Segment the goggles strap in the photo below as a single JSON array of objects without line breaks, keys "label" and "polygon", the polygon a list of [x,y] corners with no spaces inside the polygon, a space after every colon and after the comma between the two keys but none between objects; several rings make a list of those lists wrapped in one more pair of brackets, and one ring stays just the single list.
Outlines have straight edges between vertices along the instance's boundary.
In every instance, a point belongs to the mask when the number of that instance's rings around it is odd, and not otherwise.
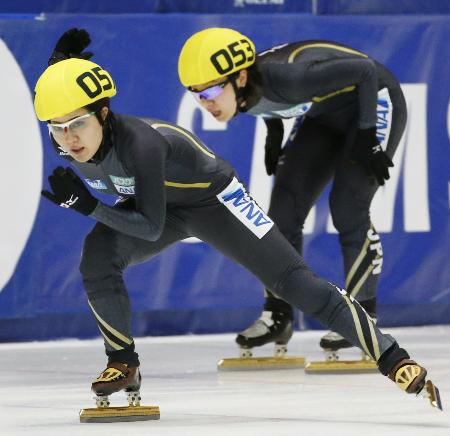
[{"label": "goggles strap", "polygon": [[113,129],[114,117],[111,111],[109,109],[107,116],[103,121],[102,128],[103,132],[103,136],[101,144],[95,155],[91,159],[94,163],[102,161],[106,156],[112,147],[113,143]]}]

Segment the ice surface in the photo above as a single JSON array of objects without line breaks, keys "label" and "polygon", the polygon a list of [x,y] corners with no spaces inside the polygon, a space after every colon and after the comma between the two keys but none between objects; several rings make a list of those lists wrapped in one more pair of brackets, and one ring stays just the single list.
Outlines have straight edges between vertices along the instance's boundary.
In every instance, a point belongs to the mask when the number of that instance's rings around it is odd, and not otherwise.
[{"label": "ice surface", "polygon": [[[0,435],[59,436],[85,435],[212,436],[282,436],[287,435],[304,436],[341,435],[450,436],[450,326],[386,329],[395,336],[414,358],[427,367],[430,377],[440,389],[445,412],[434,409],[423,399],[405,394],[381,374],[357,375],[307,375],[301,370],[287,370],[221,373],[216,370],[216,364],[222,357],[238,357],[233,335],[137,338],[136,343],[141,361],[143,405],[159,405],[162,420],[131,423],[96,424],[80,424],[78,416],[79,409],[94,406],[89,382],[105,367],[102,340],[78,341],[73,340],[35,343],[0,344]],[[312,361],[323,358],[317,342],[324,331],[296,332],[290,343],[289,355],[303,355]],[[112,395],[112,405],[126,405],[125,393]],[[273,347],[267,346],[257,351],[256,355],[269,355]],[[359,352],[355,349],[345,351],[347,358],[358,358]]]}]

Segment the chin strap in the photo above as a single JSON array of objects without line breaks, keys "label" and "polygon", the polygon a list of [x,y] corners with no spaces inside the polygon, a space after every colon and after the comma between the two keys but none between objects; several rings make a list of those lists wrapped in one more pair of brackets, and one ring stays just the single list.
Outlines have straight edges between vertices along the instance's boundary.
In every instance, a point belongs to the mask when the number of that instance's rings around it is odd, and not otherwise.
[{"label": "chin strap", "polygon": [[235,116],[240,112],[246,112],[246,111],[245,107],[241,107],[242,103],[246,102],[245,101],[245,94],[244,87],[238,87],[236,80],[238,76],[239,73],[235,73],[229,77],[229,80],[233,87],[235,93],[236,101],[237,107],[236,105],[236,110],[233,116],[234,117]]}]

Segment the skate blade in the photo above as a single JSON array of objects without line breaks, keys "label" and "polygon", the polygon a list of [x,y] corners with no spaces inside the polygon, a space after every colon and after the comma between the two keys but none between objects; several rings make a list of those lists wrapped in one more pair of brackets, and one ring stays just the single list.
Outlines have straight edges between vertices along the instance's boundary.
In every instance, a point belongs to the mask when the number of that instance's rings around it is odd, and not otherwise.
[{"label": "skate blade", "polygon": [[231,358],[221,359],[217,365],[219,371],[234,371],[257,370],[291,369],[304,368],[305,364],[305,357],[295,357],[262,357],[240,358]]},{"label": "skate blade", "polygon": [[376,362],[369,360],[351,360],[347,361],[316,361],[310,362],[306,365],[305,369],[305,373],[312,374],[320,373],[321,374],[341,374],[364,373],[373,373],[378,372],[378,368]]},{"label": "skate blade", "polygon": [[151,420],[160,420],[160,411],[158,406],[140,406],[134,407],[128,406],[126,407],[116,407],[94,408],[89,408],[80,410],[80,423],[101,423],[124,422],[142,421]]},{"label": "skate blade", "polygon": [[437,408],[441,410],[442,411],[443,409],[439,391],[437,387],[435,386],[431,380],[427,380],[424,387],[425,388],[422,392],[425,397],[428,398],[432,406]]}]

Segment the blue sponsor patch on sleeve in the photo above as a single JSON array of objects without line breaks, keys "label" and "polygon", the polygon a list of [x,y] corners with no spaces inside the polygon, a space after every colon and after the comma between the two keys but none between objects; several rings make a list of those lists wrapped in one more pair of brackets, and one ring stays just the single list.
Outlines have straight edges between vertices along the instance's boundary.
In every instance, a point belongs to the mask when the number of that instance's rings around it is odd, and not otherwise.
[{"label": "blue sponsor patch on sleeve", "polygon": [[88,185],[94,189],[99,190],[105,190],[109,188],[107,186],[102,180],[98,179],[90,179],[86,178],[85,180]]}]

